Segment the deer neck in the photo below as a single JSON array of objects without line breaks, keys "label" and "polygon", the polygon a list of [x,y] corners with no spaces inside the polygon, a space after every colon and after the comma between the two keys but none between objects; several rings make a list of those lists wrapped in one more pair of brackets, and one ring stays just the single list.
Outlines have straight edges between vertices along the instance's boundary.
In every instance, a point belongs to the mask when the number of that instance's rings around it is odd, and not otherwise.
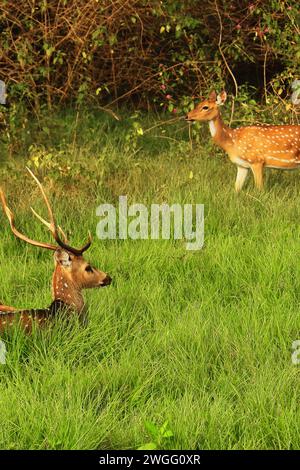
[{"label": "deer neck", "polygon": [[220,114],[218,114],[217,117],[209,121],[209,126],[210,132],[215,143],[226,151],[227,151],[228,147],[232,144],[232,135],[231,128],[225,125],[222,119]]},{"label": "deer neck", "polygon": [[52,292],[53,300],[59,300],[71,307],[79,313],[83,312],[84,306],[84,300],[82,295],[81,290],[72,280],[70,275],[63,270],[60,266],[57,266],[54,272],[52,282]]}]

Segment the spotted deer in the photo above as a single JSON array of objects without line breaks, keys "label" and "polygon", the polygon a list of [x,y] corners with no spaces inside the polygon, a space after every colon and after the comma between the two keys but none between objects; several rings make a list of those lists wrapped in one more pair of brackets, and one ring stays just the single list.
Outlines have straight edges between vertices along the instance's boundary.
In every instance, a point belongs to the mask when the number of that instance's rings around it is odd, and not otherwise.
[{"label": "spotted deer", "polygon": [[300,163],[300,125],[256,125],[234,128],[234,129],[224,124],[220,113],[219,106],[225,103],[227,96],[226,92],[222,91],[218,96],[213,90],[207,99],[198,104],[194,109],[187,114],[186,120],[191,122],[196,121],[208,121],[211,134],[214,142],[228,154],[231,161],[237,165],[237,175],[235,185],[235,189],[238,193],[243,187],[250,168],[253,174],[255,185],[259,190],[263,188],[263,167],[280,169],[285,170],[298,168]]},{"label": "spotted deer", "polygon": [[18,238],[32,245],[54,251],[54,259],[55,267],[52,279],[52,293],[53,301],[48,308],[40,309],[24,310],[0,304],[0,333],[9,328],[19,324],[24,330],[30,333],[34,325],[37,326],[43,326],[63,312],[76,314],[83,319],[85,307],[82,290],[88,288],[104,287],[111,283],[111,279],[109,275],[93,267],[84,259],[83,254],[90,246],[92,241],[90,235],[87,243],[80,249],[74,248],[69,245],[66,236],[61,228],[57,226],[54,215],[47,197],[41,184],[34,174],[28,169],[29,172],[37,184],[40,190],[48,211],[50,222],[45,220],[31,208],[34,214],[50,231],[56,243],[57,244],[50,244],[33,240],[24,235],[16,228],[15,224],[14,215],[7,205],[5,195],[0,187],[0,197],[3,209],[9,221],[12,232]]}]

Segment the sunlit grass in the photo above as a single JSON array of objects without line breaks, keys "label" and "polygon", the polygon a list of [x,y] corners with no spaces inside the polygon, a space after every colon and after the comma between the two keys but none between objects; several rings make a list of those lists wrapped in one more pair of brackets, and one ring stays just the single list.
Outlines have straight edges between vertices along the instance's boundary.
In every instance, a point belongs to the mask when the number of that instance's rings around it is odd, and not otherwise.
[{"label": "sunlit grass", "polygon": [[[177,132],[178,144],[152,135],[139,138],[138,151],[123,148],[128,126],[103,119],[86,118],[77,129],[66,133],[62,144],[63,131],[74,122],[68,116],[58,129],[51,130],[50,143],[38,135],[34,143],[53,149],[71,144],[64,158],[68,159],[72,170],[56,179],[58,168],[37,170],[52,198],[57,218],[76,245],[85,239],[88,230],[95,234],[97,221],[95,209],[102,201],[117,204],[119,195],[127,195],[129,202],[152,203],[205,203],[205,246],[201,251],[187,252],[183,241],[119,240],[101,241],[96,238],[87,256],[93,264],[111,274],[114,283],[108,288],[86,292],[89,309],[89,324],[84,330],[75,322],[68,329],[58,323],[52,331],[25,337],[19,332],[3,337],[8,351],[6,365],[0,365],[0,447],[21,449],[76,449],[137,448],[149,439],[144,423],[148,421],[160,425],[167,421],[174,435],[165,447],[198,449],[277,448],[300,448],[298,392],[300,368],[291,363],[291,342],[299,337],[300,278],[299,261],[299,173],[268,172],[265,192],[256,193],[250,178],[244,191],[238,196],[234,194],[235,168],[209,144],[209,136],[202,130],[201,146],[190,147],[186,131]],[[51,303],[50,285],[53,263],[50,253],[14,240],[7,221],[1,214],[1,302],[22,307],[43,307]],[[24,170],[27,159],[23,155],[14,163],[3,163],[1,170],[5,188],[19,225],[30,237],[49,240],[47,233],[32,216],[28,207],[32,204],[42,212],[42,204],[35,188]],[[74,176],[76,164],[93,168]],[[182,124],[167,129],[170,137]]]}]

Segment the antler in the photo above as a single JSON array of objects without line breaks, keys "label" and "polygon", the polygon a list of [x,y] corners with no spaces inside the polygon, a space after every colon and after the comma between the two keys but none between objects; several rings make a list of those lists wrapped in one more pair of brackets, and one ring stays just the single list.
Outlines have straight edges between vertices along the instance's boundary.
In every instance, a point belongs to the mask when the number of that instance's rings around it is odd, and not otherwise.
[{"label": "antler", "polygon": [[15,226],[14,217],[13,213],[11,211],[7,205],[4,193],[2,189],[0,187],[0,197],[3,209],[9,221],[11,228],[12,231],[16,237],[32,245],[56,251],[57,247],[57,246],[50,244],[36,241],[29,238],[24,235],[17,230]]},{"label": "antler", "polygon": [[[80,250],[72,247],[66,243],[67,239],[64,233],[60,227],[57,227],[55,220],[54,215],[47,197],[42,186],[40,182],[37,178],[28,167],[27,170],[33,178],[36,182],[41,192],[47,208],[49,216],[50,222],[48,222],[40,216],[32,209],[35,216],[49,229],[58,245],[65,250],[70,252],[77,256],[80,256],[90,247],[92,240],[90,233],[88,242]],[[11,228],[14,234],[19,238],[33,245],[56,251],[57,247],[56,245],[35,241],[30,239],[18,231],[15,226],[13,212],[8,208],[3,190],[0,187],[0,197],[3,208],[5,213],[9,220]],[[65,241],[62,241],[59,235],[59,230],[63,236]]]},{"label": "antler", "polygon": [[[44,219],[31,207],[31,210],[36,217],[50,230],[51,226],[51,224]],[[66,234],[64,232],[60,226],[58,226],[58,229],[62,235],[64,239],[65,244],[66,243],[68,242]]]}]

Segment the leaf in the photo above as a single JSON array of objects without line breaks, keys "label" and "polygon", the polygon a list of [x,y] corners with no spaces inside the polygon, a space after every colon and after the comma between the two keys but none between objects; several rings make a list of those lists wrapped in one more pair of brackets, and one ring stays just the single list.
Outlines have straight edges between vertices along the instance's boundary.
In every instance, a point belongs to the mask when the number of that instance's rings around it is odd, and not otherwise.
[{"label": "leaf", "polygon": [[148,442],[150,443],[146,443],[139,447],[137,450],[157,450],[157,446],[156,443],[152,442]]},{"label": "leaf", "polygon": [[148,431],[151,436],[155,439],[159,436],[159,430],[155,424],[148,421],[145,421],[144,425],[146,430]]},{"label": "leaf", "polygon": [[[173,437],[173,432],[169,429],[169,425],[167,420],[161,427],[159,431],[161,437],[166,439],[169,438]],[[191,170],[190,175],[193,174]]]}]

